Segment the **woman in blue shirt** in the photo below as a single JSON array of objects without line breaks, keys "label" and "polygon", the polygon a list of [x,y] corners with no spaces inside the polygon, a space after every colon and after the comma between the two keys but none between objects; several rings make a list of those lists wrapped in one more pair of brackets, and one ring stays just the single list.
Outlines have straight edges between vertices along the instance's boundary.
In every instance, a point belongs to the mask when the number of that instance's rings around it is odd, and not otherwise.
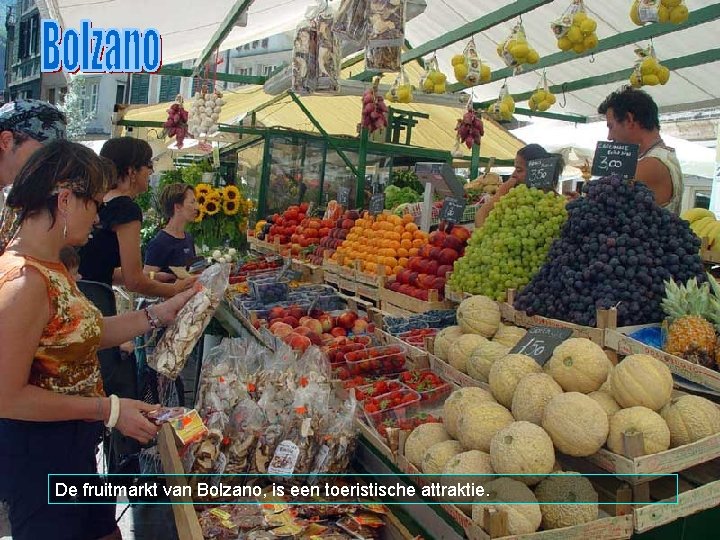
[{"label": "woman in blue shirt", "polygon": [[151,240],[146,249],[144,272],[152,275],[158,272],[171,273],[170,267],[188,267],[196,257],[194,244],[192,236],[185,231],[186,226],[196,219],[198,212],[198,206],[192,186],[182,183],[173,183],[165,186],[160,195],[160,201],[162,212],[168,224]]}]

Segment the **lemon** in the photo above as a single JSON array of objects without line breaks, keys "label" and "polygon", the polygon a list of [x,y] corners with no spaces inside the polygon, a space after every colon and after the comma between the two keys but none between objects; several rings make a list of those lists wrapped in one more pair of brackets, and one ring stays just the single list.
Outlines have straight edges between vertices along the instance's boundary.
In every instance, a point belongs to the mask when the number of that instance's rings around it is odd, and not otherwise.
[{"label": "lemon", "polygon": [[429,76],[424,80],[422,88],[424,92],[428,93],[432,93],[434,91],[434,87],[435,85],[431,78]]},{"label": "lemon", "polygon": [[505,121],[511,121],[512,119],[512,113],[509,112],[505,114],[501,114],[501,119]]},{"label": "lemon", "polygon": [[546,92],[541,89],[536,91],[533,95],[538,103],[546,99]]},{"label": "lemon", "polygon": [[667,8],[673,8],[677,6],[681,3],[682,0],[661,0],[661,4]]},{"label": "lemon", "polygon": [[683,3],[671,9],[670,14],[670,21],[674,24],[680,24],[684,22],[688,19],[688,9]]},{"label": "lemon", "polygon": [[527,63],[532,64],[536,64],[539,60],[539,55],[535,49],[530,49],[530,50],[527,56]]},{"label": "lemon", "polygon": [[583,43],[586,50],[587,49],[591,49],[595,48],[598,44],[598,39],[596,34],[592,33],[586,37],[585,38]]},{"label": "lemon", "polygon": [[437,94],[442,94],[446,93],[446,86],[445,82],[441,82],[443,83],[436,84],[434,87],[434,93]]},{"label": "lemon", "polygon": [[586,18],[580,25],[581,31],[585,34],[589,34],[595,31],[597,27],[596,21],[592,19]]},{"label": "lemon", "polygon": [[663,66],[660,66],[657,73],[657,76],[661,85],[665,85],[668,81],[670,76],[670,71],[667,67]]},{"label": "lemon", "polygon": [[434,71],[430,72],[429,77],[433,83],[438,84],[446,82],[446,78],[445,74],[439,71]]},{"label": "lemon", "polygon": [[633,73],[630,78],[630,83],[633,88],[639,88],[642,86],[642,82],[640,77],[635,73]]},{"label": "lemon", "polygon": [[578,26],[582,26],[582,23],[589,19],[586,13],[582,12],[579,12],[574,15],[573,20],[573,24]]},{"label": "lemon", "polygon": [[463,82],[468,74],[468,67],[464,64],[458,64],[454,66],[454,73],[455,77],[458,82]]},{"label": "lemon", "polygon": [[485,82],[489,82],[491,78],[491,69],[488,65],[482,64],[481,67],[481,81]]},{"label": "lemon", "polygon": [[460,54],[456,55],[454,55],[451,60],[451,64],[454,66],[465,63],[465,59],[464,55]]},{"label": "lemon", "polygon": [[570,40],[574,44],[580,43],[583,41],[583,37],[582,32],[579,27],[572,26],[568,31],[565,37]]},{"label": "lemon", "polygon": [[657,61],[653,57],[649,57],[644,59],[641,63],[640,68],[642,76],[654,74],[658,67]]},{"label": "lemon", "polygon": [[660,82],[658,76],[653,74],[648,74],[650,75],[643,75],[642,78],[642,83],[646,85],[654,86],[659,84]]},{"label": "lemon", "polygon": [[510,113],[513,113],[515,110],[515,104],[514,100],[511,96],[507,96],[503,99],[502,104],[506,106]]},{"label": "lemon", "polygon": [[567,51],[573,48],[573,43],[565,36],[564,36],[557,40],[557,44],[558,48],[562,51]]},{"label": "lemon", "polygon": [[639,15],[639,1],[635,0],[631,7],[630,12],[630,17],[633,23],[639,26],[643,26],[644,23],[640,20]]},{"label": "lemon", "polygon": [[518,43],[512,47],[508,49],[508,50],[513,57],[518,60],[521,58],[526,58],[529,52],[529,49],[527,45],[523,43]]},{"label": "lemon", "polygon": [[580,42],[582,43],[580,43],[573,45],[573,51],[578,54],[584,53],[585,49],[584,43]]},{"label": "lemon", "polygon": [[668,8],[662,5],[661,4],[658,8],[658,22],[663,23],[667,23],[669,20],[669,12]]},{"label": "lemon", "polygon": [[547,92],[546,99],[550,105],[552,105],[556,103],[556,99],[555,95],[549,92]]},{"label": "lemon", "polygon": [[531,96],[528,101],[528,105],[531,110],[534,111],[537,109],[537,104],[535,100],[535,96]]},{"label": "lemon", "polygon": [[546,101],[540,101],[542,102],[538,103],[538,110],[542,112],[548,111],[547,110],[550,108],[550,104]]}]

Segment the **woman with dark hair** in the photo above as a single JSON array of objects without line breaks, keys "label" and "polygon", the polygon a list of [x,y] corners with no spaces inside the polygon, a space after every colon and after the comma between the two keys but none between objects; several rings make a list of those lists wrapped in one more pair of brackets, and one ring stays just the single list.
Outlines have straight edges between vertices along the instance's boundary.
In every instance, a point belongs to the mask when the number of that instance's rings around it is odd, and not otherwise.
[{"label": "woman with dark hair", "polygon": [[533,143],[521,148],[516,154],[514,162],[514,170],[508,181],[504,182],[498,189],[494,196],[481,207],[476,214],[475,223],[475,227],[480,227],[484,222],[496,203],[513,188],[519,184],[524,183],[527,175],[527,163],[532,160],[553,157],[557,157],[559,161],[555,173],[554,180],[556,184],[564,167],[564,162],[562,158],[559,154],[552,154],[546,151],[542,146]]},{"label": "woman with dark hair", "polygon": [[158,406],[105,394],[96,352],[119,344],[160,325],[170,323],[194,292],[190,290],[148,309],[105,318],[80,291],[59,258],[62,247],[84,245],[97,216],[106,187],[102,162],[91,150],[77,143],[55,140],[36,152],[21,170],[6,202],[17,212],[20,228],[0,259],[0,449],[0,500],[8,501],[12,535],[15,540],[119,538],[114,505],[48,505],[48,474],[94,474],[96,470],[95,451],[103,433],[103,424],[145,444],[157,434],[157,427],[142,415]]},{"label": "woman with dark hair", "polygon": [[157,282],[144,273],[140,245],[140,234],[143,218],[141,210],[134,199],[149,188],[149,176],[153,172],[152,149],[146,141],[129,137],[108,139],[103,146],[100,155],[114,163],[117,176],[104,198],[104,204],[99,213],[99,224],[94,230],[92,238],[80,251],[81,260],[80,273],[84,279],[108,284],[123,284],[129,291],[152,297],[169,297],[191,286],[195,279],[179,280],[172,284]]},{"label": "woman with dark hair", "polygon": [[173,183],[165,186],[160,194],[160,205],[166,224],[149,243],[146,250],[144,271],[151,276],[171,273],[170,267],[188,267],[195,258],[195,248],[192,236],[185,231],[186,227],[196,219],[198,214],[198,204],[195,197],[194,188],[190,185],[182,183]]}]

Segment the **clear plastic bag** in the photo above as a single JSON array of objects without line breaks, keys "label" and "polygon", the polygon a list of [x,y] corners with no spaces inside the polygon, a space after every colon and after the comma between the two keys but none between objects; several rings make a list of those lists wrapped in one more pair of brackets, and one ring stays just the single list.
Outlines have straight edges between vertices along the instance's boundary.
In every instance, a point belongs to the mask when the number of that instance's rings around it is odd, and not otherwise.
[{"label": "clear plastic bag", "polygon": [[523,64],[536,64],[539,60],[539,56],[537,52],[529,43],[527,39],[525,30],[522,23],[517,23],[513,29],[509,37],[503,42],[499,44],[497,50],[498,54],[508,67],[513,67],[516,74],[521,72]]},{"label": "clear plastic bag", "polygon": [[367,28],[367,20],[366,15],[368,7],[368,0],[342,0],[335,18],[335,23],[333,29],[334,33],[340,38],[359,43],[365,40]]},{"label": "clear plastic bag", "polygon": [[292,79],[291,88],[296,93],[306,95],[311,93],[316,89],[318,75],[317,70],[318,65],[317,58],[317,32],[310,20],[305,19],[297,27],[293,44],[292,61],[291,60],[292,72]]},{"label": "clear plastic bag", "polygon": [[404,70],[401,66],[400,71],[393,84],[386,94],[385,99],[390,102],[397,103],[411,103],[413,100],[413,87],[409,82]]},{"label": "clear plastic bag", "polygon": [[[323,422],[322,431],[322,444],[319,448],[311,471],[316,474],[336,474],[346,472],[357,442],[357,431],[355,420],[358,410],[358,404],[352,392],[349,398],[342,402],[336,401],[330,413]],[[310,483],[314,483],[311,476]]]},{"label": "clear plastic bag", "polygon": [[225,433],[230,442],[226,449],[227,461],[225,473],[230,474],[240,474],[245,473],[250,469],[252,458],[254,457],[258,439],[265,421],[264,415],[260,407],[253,400],[248,398],[239,402],[233,410]]},{"label": "clear plastic bag", "polygon": [[316,40],[318,49],[317,54],[317,81],[315,91],[319,93],[335,93],[339,91],[341,61],[342,57],[340,41],[334,29],[334,22],[332,14],[328,9],[317,16],[313,21],[316,31],[317,38]]},{"label": "clear plastic bag", "polygon": [[597,22],[588,15],[584,5],[583,0],[573,0],[561,17],[551,23],[551,28],[557,39],[557,45],[560,50],[565,51],[574,50],[577,54],[581,54],[596,47],[598,43],[598,39],[595,31],[597,27]]},{"label": "clear plastic bag", "polygon": [[214,265],[206,269],[198,280],[196,285],[200,289],[180,310],[173,324],[167,328],[152,354],[148,359],[148,364],[159,373],[174,380],[183,368],[189,355],[209,323],[227,288],[231,265],[226,263]]},{"label": "clear plastic bag", "polygon": [[670,71],[667,67],[662,65],[658,60],[653,46],[651,45],[645,48],[638,48],[634,51],[637,57],[632,74],[629,80],[632,87],[639,88],[646,85],[650,86],[665,85],[668,81],[670,77]]},{"label": "clear plastic bag", "polygon": [[367,43],[365,57],[366,69],[371,71],[390,72],[400,71],[402,47],[404,39],[405,0],[369,0],[367,15],[368,20]]}]

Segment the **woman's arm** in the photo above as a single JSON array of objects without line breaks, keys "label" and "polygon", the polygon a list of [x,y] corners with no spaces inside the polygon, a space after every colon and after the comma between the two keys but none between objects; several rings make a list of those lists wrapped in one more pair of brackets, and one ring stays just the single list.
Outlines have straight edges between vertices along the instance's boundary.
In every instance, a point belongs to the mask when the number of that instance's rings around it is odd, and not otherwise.
[{"label": "woman's arm", "polygon": [[[27,269],[23,276],[4,284],[0,296],[0,352],[0,418],[30,421],[57,421],[78,420],[107,421],[110,414],[110,399],[64,395],[28,384],[31,366],[43,331],[48,322],[50,314],[45,282],[36,270]],[[121,399],[120,416],[116,426],[122,433],[145,443],[157,433],[157,428],[143,417],[139,412],[153,410],[156,406],[133,400]]]},{"label": "woman's arm", "polygon": [[125,287],[131,291],[147,296],[156,297],[170,297],[191,286],[194,280],[179,280],[173,284],[166,284],[151,280],[144,274],[140,246],[140,229],[141,225],[139,221],[133,221],[115,227],[119,245],[122,275]]}]

